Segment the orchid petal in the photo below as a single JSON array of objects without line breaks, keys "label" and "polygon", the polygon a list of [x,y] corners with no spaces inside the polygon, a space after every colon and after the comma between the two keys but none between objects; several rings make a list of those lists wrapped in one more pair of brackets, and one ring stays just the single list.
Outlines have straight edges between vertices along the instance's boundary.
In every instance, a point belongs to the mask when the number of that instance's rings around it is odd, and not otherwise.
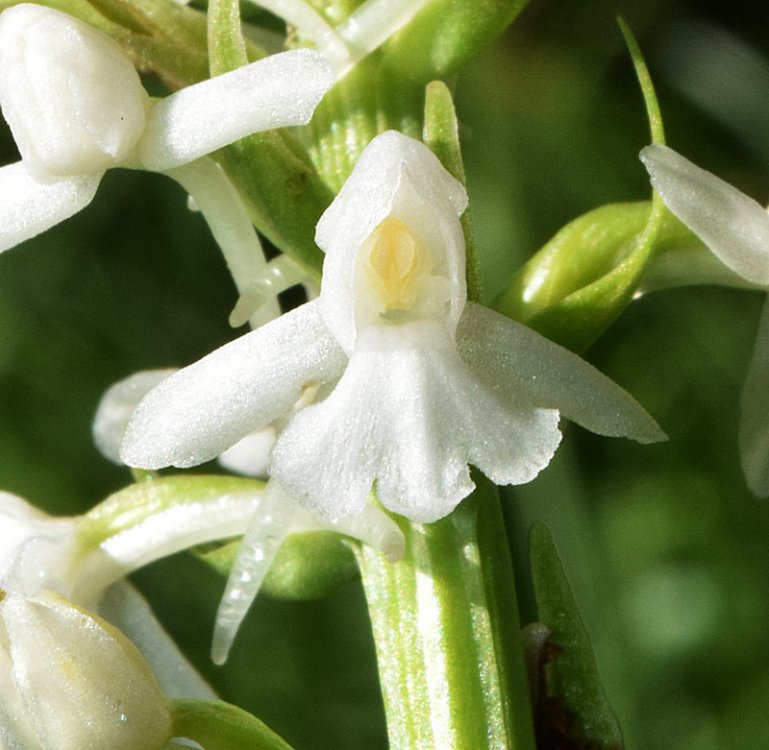
[{"label": "orchid petal", "polygon": [[132,63],[115,41],[78,19],[48,7],[24,3],[5,10],[0,17],[0,98],[3,110],[23,159],[33,173],[41,177],[98,174],[126,159],[144,131],[148,96]]},{"label": "orchid petal", "polygon": [[350,176],[333,202],[319,220],[316,231],[316,242],[326,253],[320,299],[322,317],[348,355],[354,349],[356,333],[356,279],[358,254],[361,247],[377,226],[388,216],[400,219],[418,236],[426,247],[441,249],[433,259],[437,266],[436,271],[449,279],[451,294],[447,326],[452,333],[456,326],[466,297],[464,240],[458,218],[467,205],[467,196],[463,186],[450,175],[425,145],[394,131],[389,131],[375,138],[364,151]]},{"label": "orchid petal", "polygon": [[121,458],[128,465],[151,469],[171,465],[182,467],[192,466],[214,458],[249,433],[264,426],[290,410],[307,384],[336,378],[344,368],[346,357],[333,340],[317,312],[317,301],[313,301],[224,346],[164,381],[139,404],[129,425],[121,451]]},{"label": "orchid petal", "polygon": [[39,744],[31,747],[52,748],[110,748],[114,750],[157,749],[165,747],[172,731],[169,706],[156,681],[136,649],[123,634],[97,617],[48,592],[31,598],[8,592],[0,604],[0,626],[8,640],[1,646],[9,652],[13,680]]},{"label": "orchid petal", "polygon": [[522,325],[480,305],[468,302],[457,333],[457,344],[461,356],[477,377],[504,400],[520,400],[542,408],[556,409],[565,417],[598,434],[614,437],[628,437],[644,444],[667,439],[658,425],[627,392],[575,354]]},{"label": "orchid petal", "polygon": [[218,696],[182,653],[174,641],[158,621],[144,597],[129,582],[119,582],[107,589],[99,604],[99,614],[117,627],[136,645],[151,668],[164,693],[172,698],[215,700]]},{"label": "orchid petal", "polygon": [[277,436],[276,429],[270,425],[260,430],[250,433],[221,454],[218,458],[219,464],[230,471],[246,476],[257,477],[263,477],[267,475],[270,461],[271,452]]},{"label": "orchid petal", "polygon": [[305,124],[309,121],[316,106],[328,88],[334,83],[335,77],[331,67],[322,55],[309,49],[297,49],[275,55],[183,89],[153,104],[139,148],[140,158],[145,168],[156,171],[162,171],[190,162],[255,132],[287,126]]},{"label": "orchid petal", "polygon": [[281,434],[273,452],[272,475],[305,506],[331,519],[362,512],[374,481],[378,498],[386,508],[420,522],[431,522],[448,514],[474,487],[469,475],[468,462],[477,466],[496,483],[526,483],[548,464],[560,440],[557,413],[520,404],[505,404],[473,377],[457,355],[455,346],[439,321],[423,321],[394,327],[372,326],[362,332],[346,371],[327,400],[299,411]]},{"label": "orchid petal", "polygon": [[696,234],[727,267],[750,282],[769,287],[769,215],[760,204],[716,176],[698,167],[668,147],[656,144],[643,149],[640,157],[649,172],[653,186],[670,210]]},{"label": "orchid petal", "polygon": [[739,442],[741,465],[749,488],[757,497],[769,497],[769,387],[769,299],[764,304],[750,365],[743,386],[741,396],[741,412],[739,428]]},{"label": "orchid petal", "polygon": [[48,182],[38,181],[29,171],[24,161],[0,168],[0,252],[8,249],[43,232],[83,209],[92,201],[101,178],[103,174],[59,179]]},{"label": "orchid petal", "polygon": [[97,448],[102,455],[114,463],[121,464],[120,455],[120,446],[132,414],[139,402],[156,386],[177,370],[168,369],[140,371],[112,385],[104,394],[99,403],[92,426],[92,434]]}]

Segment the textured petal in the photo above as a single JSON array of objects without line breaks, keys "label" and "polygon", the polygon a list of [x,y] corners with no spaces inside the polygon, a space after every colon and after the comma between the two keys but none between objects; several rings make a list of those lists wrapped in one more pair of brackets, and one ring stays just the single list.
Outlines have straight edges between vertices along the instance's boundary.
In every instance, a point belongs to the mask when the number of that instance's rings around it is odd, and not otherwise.
[{"label": "textured petal", "polygon": [[92,426],[92,434],[97,448],[103,456],[117,464],[122,464],[119,453],[121,444],[128,424],[133,413],[139,402],[156,386],[176,371],[175,369],[158,369],[138,372],[112,385],[104,394],[99,403]]},{"label": "textured petal", "polygon": [[50,228],[83,209],[92,201],[102,175],[60,179],[49,182],[41,182],[31,175],[23,161],[0,168],[0,251],[6,250]]},{"label": "textured petal", "polygon": [[151,668],[164,693],[172,698],[215,700],[217,695],[186,658],[155,616],[145,598],[129,582],[119,582],[110,587],[106,592],[99,605],[99,614],[118,628],[136,645]]},{"label": "textured petal", "polygon": [[451,289],[449,329],[454,330],[466,298],[464,240],[458,218],[467,206],[467,196],[463,186],[452,177],[424,144],[394,131],[388,131],[376,137],[362,153],[352,173],[333,202],[319,220],[316,232],[316,242],[326,252],[320,298],[322,315],[328,326],[343,348],[350,354],[355,345],[356,327],[356,284],[357,256],[362,245],[376,227],[389,215],[402,220],[432,252],[436,272],[448,278]]},{"label": "textured petal", "polygon": [[153,104],[145,133],[140,143],[140,158],[146,169],[161,171],[192,161],[227,145],[254,132],[307,123],[319,101],[335,79],[333,71],[323,56],[309,49],[298,49],[275,55],[183,89]]},{"label": "textured petal", "polygon": [[641,152],[641,159],[651,175],[652,184],[670,210],[701,238],[717,257],[733,271],[752,283],[769,287],[769,216],[761,205],[721,179],[695,165],[671,149],[657,144],[644,148]]},{"label": "textured petal", "polygon": [[9,593],[0,604],[0,618],[7,634],[14,680],[42,748],[60,748],[64,750],[79,748],[109,748],[113,750],[157,749],[164,747],[170,736],[171,724],[169,706],[156,681],[133,645],[118,631],[99,618],[72,605],[60,597],[45,592],[32,599]]},{"label": "textured petal", "polygon": [[164,381],[139,404],[129,425],[120,456],[127,465],[153,469],[171,465],[189,467],[214,458],[249,433],[264,426],[292,408],[306,384],[336,378],[345,366],[346,358],[329,334],[317,312],[317,302],[310,302],[223,347]]},{"label": "textured petal", "polygon": [[473,488],[467,465],[471,462],[499,484],[528,482],[548,464],[560,440],[557,412],[533,408],[524,402],[504,403],[473,377],[457,355],[454,344],[438,321],[422,321],[394,327],[376,326],[361,332],[357,347],[340,382],[325,401],[298,412],[281,435],[273,452],[272,474],[305,506],[332,519],[362,511],[374,481],[379,499],[386,508],[417,521],[430,522],[447,515]]},{"label": "textured petal", "polygon": [[23,159],[36,174],[67,176],[100,173],[124,160],[132,151],[144,129],[148,97],[130,59],[114,41],[85,23],[59,11],[33,4],[21,4],[4,11],[0,17],[0,98],[3,110]]},{"label": "textured petal", "polygon": [[253,477],[263,477],[267,475],[270,462],[270,455],[277,436],[274,426],[268,426],[260,430],[250,433],[221,454],[218,459],[221,466],[232,472]]},{"label": "textured petal", "polygon": [[741,396],[741,413],[739,429],[739,443],[742,468],[748,485],[752,492],[759,497],[769,497],[769,299],[764,305],[751,362],[744,383]]},{"label": "textured petal", "polygon": [[474,373],[504,400],[522,400],[539,407],[556,409],[565,417],[598,434],[616,437],[628,437],[642,443],[664,440],[665,436],[656,423],[629,394],[581,358],[530,329],[480,305],[468,302],[457,332],[457,345],[463,359]]}]

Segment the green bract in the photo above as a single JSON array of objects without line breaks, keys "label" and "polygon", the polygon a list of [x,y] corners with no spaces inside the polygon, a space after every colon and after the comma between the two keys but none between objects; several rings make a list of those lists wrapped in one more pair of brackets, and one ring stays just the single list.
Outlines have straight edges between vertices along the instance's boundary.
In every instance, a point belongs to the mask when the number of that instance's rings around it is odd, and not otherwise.
[{"label": "green bract", "polygon": [[530,0],[431,0],[403,29],[384,45],[383,49],[386,61],[415,80],[425,83],[435,78],[444,77],[456,71],[500,35],[526,6]]}]

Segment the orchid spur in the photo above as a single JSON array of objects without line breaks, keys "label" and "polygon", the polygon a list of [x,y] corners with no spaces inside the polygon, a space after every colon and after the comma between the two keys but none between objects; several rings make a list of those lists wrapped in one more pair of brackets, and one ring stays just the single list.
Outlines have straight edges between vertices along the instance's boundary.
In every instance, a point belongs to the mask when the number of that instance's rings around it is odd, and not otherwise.
[{"label": "orchid spur", "polygon": [[[278,54],[184,89],[162,99],[150,99],[128,57],[115,42],[83,22],[50,8],[24,3],[5,10],[0,17],[0,103],[22,157],[20,162],[0,168],[0,251],[11,248],[75,214],[91,202],[105,170],[118,166],[164,173],[178,181],[192,196],[220,245],[245,304],[235,311],[233,323],[238,325],[250,318],[253,325],[261,324],[280,312],[269,298],[262,315],[252,316],[263,301],[260,294],[264,279],[283,274],[286,269],[267,269],[259,242],[242,201],[221,168],[204,156],[256,131],[308,123],[317,103],[335,79],[328,62],[319,53],[304,49]],[[291,275],[284,287],[301,281]]]},{"label": "orchid spur", "polygon": [[213,458],[247,434],[288,412],[308,384],[321,384],[318,401],[295,414],[279,436],[272,454],[271,475],[305,506],[332,519],[361,512],[373,487],[384,508],[425,523],[446,516],[473,488],[467,464],[474,464],[498,484],[528,483],[549,462],[560,441],[559,412],[597,433],[651,442],[664,436],[646,412],[624,391],[578,357],[513,321],[466,300],[464,241],[459,219],[467,203],[465,191],[423,144],[391,130],[375,138],[361,156],[350,177],[317,226],[316,240],[326,253],[320,297],[225,346],[162,382],[137,407],[123,442],[122,460],[137,467],[191,466]]},{"label": "orchid spur", "polygon": [[[737,276],[733,284],[769,291],[769,214],[759,203],[719,178],[694,164],[667,146],[654,145],[642,149],[641,158],[651,177],[652,184],[670,210],[700,238],[720,262]],[[741,464],[749,489],[759,497],[769,497],[769,341],[769,300],[766,301],[761,316],[752,357],[742,390],[739,438]]]}]

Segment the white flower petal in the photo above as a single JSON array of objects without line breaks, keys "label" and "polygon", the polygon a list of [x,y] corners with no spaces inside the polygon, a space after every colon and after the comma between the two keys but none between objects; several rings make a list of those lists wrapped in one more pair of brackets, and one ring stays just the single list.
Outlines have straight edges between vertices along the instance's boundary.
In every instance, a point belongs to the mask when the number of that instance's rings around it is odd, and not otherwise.
[{"label": "white flower petal", "polygon": [[35,174],[66,176],[100,173],[124,160],[133,149],[144,129],[148,97],[129,58],[114,41],[81,21],[57,10],[33,4],[21,4],[4,11],[0,16],[0,98],[4,114],[24,160]]},{"label": "white flower petal", "polygon": [[741,411],[739,429],[739,442],[741,465],[749,488],[757,497],[769,497],[769,299],[764,304],[751,361],[743,386],[741,396]]},{"label": "white flower petal", "polygon": [[8,592],[0,604],[0,620],[7,636],[7,643],[2,645],[10,655],[13,679],[41,748],[109,748],[113,750],[162,750],[170,737],[171,723],[169,706],[157,683],[136,649],[121,633],[95,616],[46,591],[32,599]]},{"label": "white flower petal", "polygon": [[172,698],[215,700],[218,696],[181,652],[176,644],[159,622],[144,597],[128,582],[119,582],[108,588],[99,604],[99,614],[117,627],[136,645],[151,668],[164,693]]},{"label": "white flower petal", "polygon": [[761,205],[721,179],[695,165],[668,147],[657,144],[642,149],[640,157],[649,172],[653,186],[670,210],[701,238],[717,257],[732,270],[750,282],[764,286],[769,286],[769,216]]},{"label": "white flower petal", "polygon": [[102,174],[89,176],[58,179],[48,182],[39,182],[29,171],[23,161],[0,168],[0,251],[6,250],[50,228],[83,209],[92,201],[101,178]]},{"label": "white flower petal", "polygon": [[467,206],[467,196],[463,186],[450,175],[424,144],[394,131],[388,131],[376,137],[363,152],[352,173],[333,202],[319,220],[316,231],[316,242],[326,252],[320,298],[323,318],[345,351],[352,353],[357,332],[356,319],[356,274],[358,253],[364,242],[381,221],[389,216],[400,219],[422,240],[422,244],[432,249],[437,272],[446,276],[450,282],[451,296],[447,326],[451,332],[456,327],[466,297],[464,240],[458,218]]},{"label": "white flower petal", "polygon": [[145,169],[161,171],[192,161],[227,145],[254,132],[307,123],[319,101],[335,79],[333,71],[323,56],[309,49],[297,49],[275,55],[183,89],[153,104],[140,145],[140,157]]},{"label": "white flower petal", "polygon": [[317,313],[317,300],[306,304],[219,349],[164,381],[139,404],[129,425],[121,452],[121,458],[128,465],[152,469],[170,465],[189,467],[214,458],[249,433],[264,426],[290,410],[308,384],[335,378],[344,369],[346,357],[336,344]]},{"label": "white flower petal", "polygon": [[246,436],[221,454],[218,459],[220,465],[228,470],[245,476],[258,477],[263,477],[267,475],[270,461],[270,457],[277,435],[275,428],[271,425]]},{"label": "white flower petal", "polygon": [[520,400],[540,407],[557,409],[563,416],[598,434],[614,437],[628,437],[644,444],[664,440],[665,436],[656,423],[629,394],[581,358],[530,329],[480,305],[468,302],[457,332],[457,344],[462,358],[476,375],[504,400]]},{"label": "white flower petal", "polygon": [[138,403],[157,385],[175,372],[175,369],[167,369],[151,370],[138,372],[112,385],[104,394],[99,403],[92,426],[93,437],[97,448],[104,457],[117,464],[122,464],[119,453],[121,444],[129,421]]},{"label": "white flower petal", "polygon": [[529,481],[548,464],[560,440],[557,412],[533,408],[525,403],[505,404],[473,377],[457,355],[454,344],[439,321],[423,321],[394,327],[372,326],[362,332],[345,373],[327,400],[298,412],[280,436],[273,452],[272,475],[305,506],[331,519],[362,512],[375,479],[377,495],[385,507],[419,522],[431,522],[448,514],[473,488],[467,465],[473,463],[497,483],[521,483]]}]

